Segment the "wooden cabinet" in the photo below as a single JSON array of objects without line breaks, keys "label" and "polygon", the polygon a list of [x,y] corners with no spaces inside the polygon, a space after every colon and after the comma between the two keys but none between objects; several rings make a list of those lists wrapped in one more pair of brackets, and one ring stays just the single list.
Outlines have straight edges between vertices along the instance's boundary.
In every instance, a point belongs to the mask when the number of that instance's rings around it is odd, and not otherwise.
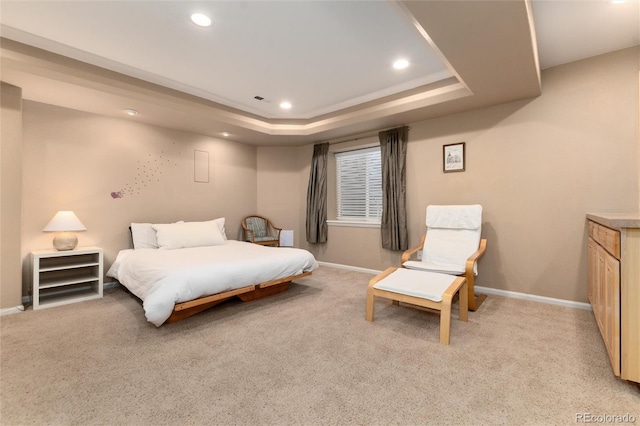
[{"label": "wooden cabinet", "polygon": [[589,242],[589,269],[590,273],[589,282],[589,299],[593,308],[594,315],[604,341],[615,375],[620,377],[620,278],[619,274],[620,264],[618,260],[609,254],[606,250],[590,237]]},{"label": "wooden cabinet", "polygon": [[[624,379],[640,383],[640,227],[636,228],[622,227],[615,229],[589,219],[588,260],[588,296],[599,328],[610,359],[614,374]],[[613,226],[621,223],[593,215],[587,215],[591,218]]]},{"label": "wooden cabinet", "polygon": [[52,250],[45,250],[35,251],[31,253],[33,277],[33,310],[103,297],[103,250],[98,247],[80,247],[73,250],[64,251]]}]

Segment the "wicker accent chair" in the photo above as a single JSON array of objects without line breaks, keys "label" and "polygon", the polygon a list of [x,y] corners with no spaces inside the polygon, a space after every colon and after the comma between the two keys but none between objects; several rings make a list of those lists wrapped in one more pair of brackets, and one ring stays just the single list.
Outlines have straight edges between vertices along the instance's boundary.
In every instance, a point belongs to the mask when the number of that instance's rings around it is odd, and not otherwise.
[{"label": "wicker accent chair", "polygon": [[242,222],[243,232],[245,241],[260,245],[280,247],[280,236],[281,228],[276,228],[270,220],[261,216],[254,215],[243,218]]}]

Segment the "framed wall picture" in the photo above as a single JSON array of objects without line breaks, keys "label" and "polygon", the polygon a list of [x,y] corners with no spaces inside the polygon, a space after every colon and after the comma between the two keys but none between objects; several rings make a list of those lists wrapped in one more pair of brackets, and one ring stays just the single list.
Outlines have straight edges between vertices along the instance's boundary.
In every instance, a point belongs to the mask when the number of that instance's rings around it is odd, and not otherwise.
[{"label": "framed wall picture", "polygon": [[458,172],[465,171],[465,142],[460,143],[444,145],[443,148],[443,172]]}]

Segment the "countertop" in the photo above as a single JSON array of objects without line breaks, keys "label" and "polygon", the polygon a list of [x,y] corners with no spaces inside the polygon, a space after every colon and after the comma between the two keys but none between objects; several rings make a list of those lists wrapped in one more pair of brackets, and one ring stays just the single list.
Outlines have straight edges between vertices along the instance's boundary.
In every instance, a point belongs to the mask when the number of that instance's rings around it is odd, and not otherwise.
[{"label": "countertop", "polygon": [[611,228],[640,228],[640,213],[601,213],[597,214],[587,214],[587,219],[591,220],[604,226]]}]

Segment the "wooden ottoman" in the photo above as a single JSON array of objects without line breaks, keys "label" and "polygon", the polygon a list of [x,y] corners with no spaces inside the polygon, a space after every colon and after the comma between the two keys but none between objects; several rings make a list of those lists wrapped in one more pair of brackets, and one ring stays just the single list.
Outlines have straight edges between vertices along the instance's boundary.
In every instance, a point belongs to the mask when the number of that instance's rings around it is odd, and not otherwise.
[{"label": "wooden ottoman", "polygon": [[454,294],[459,293],[459,320],[468,321],[468,286],[466,278],[437,273],[400,268],[390,267],[371,280],[368,286],[365,317],[367,321],[373,321],[374,313],[375,296],[392,300],[393,304],[397,305],[402,302],[440,311],[440,343],[449,345],[450,339],[451,305]]}]

